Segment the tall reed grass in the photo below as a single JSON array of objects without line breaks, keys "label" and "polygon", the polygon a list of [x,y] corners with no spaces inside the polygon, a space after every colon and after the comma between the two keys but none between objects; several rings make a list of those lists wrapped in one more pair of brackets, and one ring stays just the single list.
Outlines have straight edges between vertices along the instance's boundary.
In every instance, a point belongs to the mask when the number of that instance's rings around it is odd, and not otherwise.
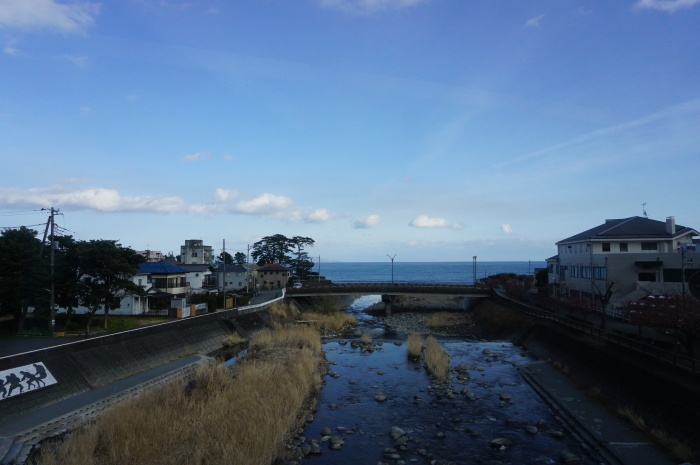
[{"label": "tall reed grass", "polygon": [[426,368],[431,375],[437,380],[441,382],[446,382],[449,369],[449,365],[450,359],[444,348],[440,345],[435,337],[429,336],[426,341],[426,349],[423,357]]},{"label": "tall reed grass", "polygon": [[233,332],[225,337],[222,341],[222,347],[232,347],[246,342],[246,339],[241,336],[238,332]]},{"label": "tall reed grass", "polygon": [[283,324],[299,317],[300,311],[297,305],[293,300],[285,299],[285,300],[274,302],[268,309],[268,316],[270,319],[272,324]]},{"label": "tall reed grass", "polygon": [[341,312],[329,313],[303,312],[301,318],[315,328],[323,332],[335,332],[340,331],[347,326],[356,323],[356,318]]},{"label": "tall reed grass", "polygon": [[471,323],[471,319],[469,315],[463,312],[437,312],[428,317],[424,318],[426,323],[429,327],[448,327],[458,325],[465,325]]},{"label": "tall reed grass", "polygon": [[414,360],[419,360],[422,349],[422,339],[419,333],[413,333],[408,336],[407,343],[407,354],[408,358]]},{"label": "tall reed grass", "polygon": [[275,331],[260,331],[251,338],[252,351],[231,369],[219,364],[211,364],[198,368],[193,378],[184,387],[182,381],[174,381],[158,389],[149,390],[130,400],[121,403],[105,413],[92,425],[73,434],[58,448],[44,448],[40,458],[40,465],[121,465],[125,464],[164,465],[229,465],[233,464],[268,465],[284,450],[290,431],[296,430],[307,416],[309,395],[320,391],[323,366],[320,337],[312,328],[285,328]]}]

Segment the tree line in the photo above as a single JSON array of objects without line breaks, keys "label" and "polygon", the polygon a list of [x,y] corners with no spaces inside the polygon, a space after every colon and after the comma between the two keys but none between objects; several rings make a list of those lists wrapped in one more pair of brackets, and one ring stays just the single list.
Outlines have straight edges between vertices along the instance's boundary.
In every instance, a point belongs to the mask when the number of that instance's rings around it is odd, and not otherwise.
[{"label": "tree line", "polygon": [[[23,332],[27,314],[32,311],[41,315],[49,315],[51,295],[50,288],[53,280],[55,307],[66,308],[69,320],[77,307],[86,307],[89,315],[86,330],[89,334],[93,317],[98,310],[104,310],[104,326],[107,327],[109,311],[120,307],[122,298],[143,291],[142,287],[135,284],[132,280],[144,258],[129,247],[123,247],[114,240],[94,240],[84,241],[76,240],[71,236],[56,236],[52,244],[46,245],[37,236],[37,231],[24,227],[4,231],[0,236],[0,315],[12,315],[12,330],[15,334]],[[53,267],[50,261],[53,251]]]},{"label": "tree line", "polygon": [[[68,315],[67,326],[76,308],[83,307],[88,309],[87,333],[89,333],[93,318],[98,311],[104,311],[104,327],[107,328],[109,311],[119,308],[124,297],[142,292],[144,288],[132,282],[144,257],[130,248],[121,246],[116,240],[76,240],[71,236],[55,236],[52,245],[47,245],[37,237],[38,231],[26,227],[4,230],[0,236],[0,315],[12,315],[12,332],[16,334],[24,332],[27,315],[31,312],[48,317],[51,313],[50,302],[52,280],[54,285],[54,307],[65,309]],[[266,236],[252,245],[251,257],[260,266],[270,263],[278,263],[291,268],[294,275],[303,278],[317,274],[312,272],[314,264],[306,249],[313,246],[315,241],[308,237],[296,236],[289,238],[281,234]],[[241,251],[232,256],[227,253],[218,255],[219,263],[245,265],[248,259]],[[52,251],[54,265],[50,265]]]},{"label": "tree line", "polygon": [[[318,274],[312,270],[315,265],[312,258],[305,249],[314,246],[315,242],[311,237],[296,236],[289,238],[282,234],[277,234],[270,236],[266,236],[252,245],[251,256],[254,263],[260,266],[267,264],[280,264],[289,267],[292,271],[292,275],[302,278]],[[225,264],[229,265],[234,264],[243,265],[247,264],[248,257],[243,252],[236,252],[233,256],[227,252],[223,252],[217,256],[217,265]]]}]

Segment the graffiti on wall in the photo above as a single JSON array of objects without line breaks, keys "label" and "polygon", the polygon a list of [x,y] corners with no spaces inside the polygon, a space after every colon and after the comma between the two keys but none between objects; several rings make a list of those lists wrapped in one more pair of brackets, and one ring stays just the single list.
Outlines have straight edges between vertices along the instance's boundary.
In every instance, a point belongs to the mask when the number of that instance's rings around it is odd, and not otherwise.
[{"label": "graffiti on wall", "polygon": [[36,390],[57,383],[57,381],[42,362],[32,364],[1,371],[0,372],[0,400],[5,399]]}]

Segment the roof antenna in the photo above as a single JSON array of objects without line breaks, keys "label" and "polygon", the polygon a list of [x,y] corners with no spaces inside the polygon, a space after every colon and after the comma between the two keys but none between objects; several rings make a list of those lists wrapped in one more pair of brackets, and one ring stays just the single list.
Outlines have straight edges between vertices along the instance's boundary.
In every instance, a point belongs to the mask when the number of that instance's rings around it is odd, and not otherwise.
[{"label": "roof antenna", "polygon": [[645,208],[646,204],[646,202],[644,202],[643,204],[642,202],[643,210],[643,214],[644,218],[648,218],[648,216]]}]

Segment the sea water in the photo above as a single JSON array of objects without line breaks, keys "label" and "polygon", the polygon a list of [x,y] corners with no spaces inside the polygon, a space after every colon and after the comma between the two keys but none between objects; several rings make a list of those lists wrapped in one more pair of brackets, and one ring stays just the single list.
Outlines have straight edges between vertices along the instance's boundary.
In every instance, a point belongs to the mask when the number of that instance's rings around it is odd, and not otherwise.
[{"label": "sea water", "polygon": [[[393,280],[400,282],[447,283],[465,283],[470,284],[479,279],[499,273],[514,273],[520,275],[533,275],[535,270],[546,266],[545,261],[512,261],[470,262],[404,262],[394,261],[392,270],[392,262],[388,260],[384,262],[332,262],[320,264],[320,274],[333,282],[389,282]],[[319,272],[318,262],[312,271]]]}]

